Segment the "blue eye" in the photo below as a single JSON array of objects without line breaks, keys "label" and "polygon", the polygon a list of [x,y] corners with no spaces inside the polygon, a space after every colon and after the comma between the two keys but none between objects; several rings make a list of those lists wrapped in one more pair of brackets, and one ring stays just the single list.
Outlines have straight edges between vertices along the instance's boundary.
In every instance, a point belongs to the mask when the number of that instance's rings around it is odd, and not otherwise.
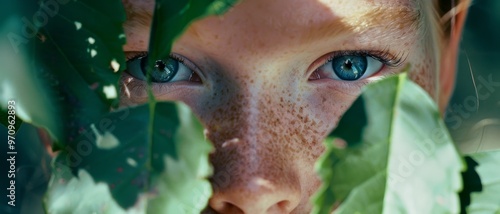
[{"label": "blue eye", "polygon": [[[152,82],[163,83],[181,81],[189,81],[193,74],[193,71],[185,66],[184,64],[173,58],[169,58],[165,60],[157,60],[151,74]],[[132,59],[127,62],[127,72],[134,77],[141,80],[146,80],[146,77],[148,57],[146,56],[140,56]]]},{"label": "blue eye", "polygon": [[332,68],[335,73],[340,79],[345,80],[356,80],[363,76],[366,71],[367,65],[367,61],[366,57],[362,56],[342,56],[331,60]]},{"label": "blue eye", "polygon": [[382,62],[369,56],[357,55],[343,55],[341,56],[335,57],[322,66],[314,73],[315,77],[309,78],[312,80],[317,79],[328,78],[337,80],[352,81],[363,79],[372,75],[379,71],[382,68],[383,64]]}]

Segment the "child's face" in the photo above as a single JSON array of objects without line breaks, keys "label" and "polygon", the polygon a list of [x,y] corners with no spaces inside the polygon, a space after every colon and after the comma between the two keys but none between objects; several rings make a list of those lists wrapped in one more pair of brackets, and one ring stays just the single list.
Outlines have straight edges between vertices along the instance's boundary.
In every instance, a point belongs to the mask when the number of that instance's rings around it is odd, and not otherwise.
[{"label": "child's face", "polygon": [[[172,75],[157,75],[153,88],[158,100],[179,100],[188,104],[206,126],[209,137],[216,149],[210,158],[215,169],[212,181],[215,193],[210,202],[211,209],[221,213],[284,213],[308,213],[311,207],[309,198],[321,184],[312,167],[323,149],[322,141],[360,92],[361,87],[382,77],[399,72],[409,64],[411,77],[437,99],[440,95],[436,93],[437,63],[438,57],[431,48],[433,39],[423,31],[426,24],[418,0],[364,0],[360,1],[326,0],[248,0],[240,3],[222,17],[211,17],[195,22],[173,45],[174,60],[164,60],[165,69],[169,69]],[[136,51],[147,51],[153,1],[124,2],[129,16],[126,25],[127,42],[125,49],[129,57],[137,56]],[[147,101],[144,82],[133,77],[142,78],[141,56],[129,61],[129,74],[123,76],[122,103],[142,103]]]}]

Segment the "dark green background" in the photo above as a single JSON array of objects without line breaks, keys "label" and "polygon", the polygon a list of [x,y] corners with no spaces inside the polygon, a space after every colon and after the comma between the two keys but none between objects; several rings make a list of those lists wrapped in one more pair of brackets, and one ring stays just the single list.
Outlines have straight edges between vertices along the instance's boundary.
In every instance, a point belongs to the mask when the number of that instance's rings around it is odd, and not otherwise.
[{"label": "dark green background", "polygon": [[[455,117],[455,119],[461,118],[461,122],[452,121],[448,123],[451,134],[461,150],[467,152],[473,152],[481,150],[490,150],[496,148],[500,148],[500,86],[493,87],[493,91],[491,93],[479,79],[482,78],[486,80],[491,76],[496,85],[500,85],[500,63],[500,43],[500,1],[496,0],[478,0],[474,2],[469,10],[469,15],[467,20],[459,55],[456,88],[449,106],[450,110],[458,106],[462,106],[463,112],[448,112],[447,118]],[[476,88],[483,99],[479,99],[479,109],[475,103],[477,101]],[[475,88],[471,73],[474,77],[476,82]]]}]

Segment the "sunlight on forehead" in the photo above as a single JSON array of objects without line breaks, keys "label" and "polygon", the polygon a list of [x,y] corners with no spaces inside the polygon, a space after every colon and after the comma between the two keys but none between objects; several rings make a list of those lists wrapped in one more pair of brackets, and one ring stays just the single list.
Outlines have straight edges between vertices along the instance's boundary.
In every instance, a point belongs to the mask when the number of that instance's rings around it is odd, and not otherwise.
[{"label": "sunlight on forehead", "polygon": [[416,4],[411,1],[348,1],[326,0],[321,1],[328,8],[330,8],[331,12],[336,17],[330,20],[326,20],[321,24],[309,26],[312,28],[306,36],[307,40],[315,40],[321,38],[334,36],[343,33],[347,30],[357,33],[361,33],[378,28],[388,34],[393,33],[400,33],[400,31],[414,31],[418,29],[420,18],[420,13]]},{"label": "sunlight on forehead", "polygon": [[[417,1],[411,0],[275,0],[243,0],[227,13],[220,17],[210,17],[199,20],[189,27],[183,37],[178,44],[194,46],[214,55],[218,54],[222,48],[232,49],[241,55],[259,53],[260,57],[284,50],[288,50],[290,54],[302,52],[307,49],[311,49],[313,43],[318,47],[333,46],[348,42],[367,43],[374,41],[384,44],[391,42],[396,38],[410,40],[410,36],[416,36],[416,32],[419,26],[420,12]],[[149,29],[154,1],[125,1],[128,17],[125,27],[128,43],[123,47],[127,50],[147,50]]]}]

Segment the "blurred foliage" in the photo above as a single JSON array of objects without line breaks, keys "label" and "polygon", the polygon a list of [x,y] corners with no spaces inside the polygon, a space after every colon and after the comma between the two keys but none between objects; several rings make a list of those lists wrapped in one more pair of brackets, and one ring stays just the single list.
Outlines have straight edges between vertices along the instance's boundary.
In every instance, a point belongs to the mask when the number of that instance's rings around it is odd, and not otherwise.
[{"label": "blurred foliage", "polygon": [[[456,85],[453,97],[450,101],[445,121],[446,121],[454,140],[462,151],[469,153],[484,150],[500,149],[500,144],[498,140],[500,137],[500,67],[494,63],[500,58],[500,12],[500,1],[494,0],[474,0],[469,10],[460,50],[459,56]],[[475,85],[471,76],[471,72],[475,81]],[[479,96],[476,96],[476,89]]]}]

